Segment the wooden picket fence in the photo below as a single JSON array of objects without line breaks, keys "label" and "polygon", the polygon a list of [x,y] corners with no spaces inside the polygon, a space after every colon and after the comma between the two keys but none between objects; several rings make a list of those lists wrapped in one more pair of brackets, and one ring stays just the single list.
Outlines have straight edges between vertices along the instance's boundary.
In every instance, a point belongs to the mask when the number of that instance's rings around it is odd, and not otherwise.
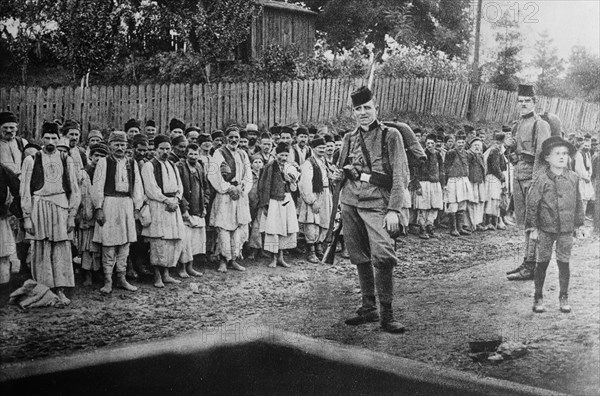
[{"label": "wooden picket fence", "polygon": [[[239,83],[147,85],[135,86],[107,86],[42,88],[32,87],[0,88],[0,109],[14,111],[19,117],[21,131],[27,136],[35,136],[43,121],[71,118],[82,121],[84,136],[91,129],[122,129],[127,119],[134,118],[143,122],[152,119],[164,131],[172,117],[179,118],[189,125],[196,125],[206,130],[218,129],[232,123],[254,123],[264,128],[276,123],[285,124],[296,121],[306,124],[331,122],[351,114],[350,92],[366,83],[364,79],[321,79],[280,82],[247,82]],[[380,114],[391,114],[399,112],[410,112],[463,119],[467,117],[470,100],[474,100],[471,120],[507,123],[517,118],[516,107],[516,93],[481,86],[472,94],[471,84],[428,78],[406,79],[375,78],[373,86]],[[600,105],[578,101],[541,97],[538,108],[558,114],[567,129],[590,131],[597,130],[600,125]]]}]

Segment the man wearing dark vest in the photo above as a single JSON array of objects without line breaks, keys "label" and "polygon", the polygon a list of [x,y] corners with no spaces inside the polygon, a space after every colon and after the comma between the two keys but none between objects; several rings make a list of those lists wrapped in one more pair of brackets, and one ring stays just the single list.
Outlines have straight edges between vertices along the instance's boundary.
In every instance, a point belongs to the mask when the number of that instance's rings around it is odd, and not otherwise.
[{"label": "man wearing dark vest", "polygon": [[239,131],[237,127],[229,127],[226,131],[227,144],[216,150],[211,160],[211,168],[208,173],[208,178],[216,193],[212,206],[210,216],[210,224],[217,229],[217,250],[222,255],[218,272],[226,272],[228,265],[240,272],[246,269],[235,261],[240,257],[243,244],[249,239],[249,226],[251,219],[248,194],[253,186],[253,178],[249,159],[245,151],[239,149]]},{"label": "man wearing dark vest", "polygon": [[[520,84],[518,88],[518,108],[520,117],[513,126],[514,143],[511,148],[516,156],[516,163],[514,169],[513,189],[514,211],[517,225],[522,228],[525,221],[525,199],[535,173],[543,167],[540,156],[542,144],[551,134],[550,125],[539,116],[535,110],[536,99],[533,85]],[[508,280],[533,280],[533,273],[536,263],[536,243],[529,238],[529,232],[525,231],[525,255],[523,263],[519,267],[507,272]]]},{"label": "man wearing dark vest", "polygon": [[157,135],[154,140],[155,150],[155,158],[145,163],[142,169],[142,178],[151,216],[150,224],[142,229],[142,234],[150,244],[150,262],[154,269],[154,286],[158,288],[165,288],[164,283],[181,283],[170,276],[169,269],[176,266],[182,252],[183,246],[182,240],[185,229],[180,209],[180,204],[183,194],[183,186],[176,166],[168,160],[171,149],[170,139],[165,135]]},{"label": "man wearing dark vest", "polygon": [[32,157],[28,157],[24,160],[20,190],[22,207],[24,215],[24,226],[28,239],[33,240],[31,265],[32,277],[35,281],[55,290],[63,304],[69,304],[70,300],[64,295],[64,288],[75,286],[71,250],[72,233],[75,223],[75,218],[81,199],[75,168],[71,157],[60,153],[56,149],[59,139],[59,126],[55,123],[43,123],[42,132],[43,150]]},{"label": "man wearing dark vest", "polygon": [[329,185],[329,171],[324,157],[326,145],[324,139],[320,137],[314,139],[310,144],[312,148],[312,155],[304,162],[300,168],[300,178],[298,186],[300,194],[299,205],[299,222],[302,226],[306,241],[309,247],[309,251],[307,261],[311,263],[318,263],[323,254],[322,243],[325,239],[328,230],[332,209],[332,194]]},{"label": "man wearing dark vest", "polygon": [[308,130],[305,126],[300,126],[296,131],[296,143],[291,146],[290,153],[288,157],[288,162],[294,162],[300,166],[311,156],[312,152],[311,148],[308,144]]},{"label": "man wearing dark vest", "polygon": [[381,314],[381,326],[383,330],[392,333],[402,333],[405,327],[394,319],[392,307],[393,295],[393,269],[397,262],[392,236],[399,232],[399,209],[407,206],[405,191],[409,180],[407,160],[402,137],[397,129],[387,127],[377,120],[377,111],[372,92],[366,87],[362,87],[352,93],[353,112],[358,124],[356,130],[345,135],[341,155],[333,178],[342,182],[340,197],[344,237],[351,262],[357,266],[362,297],[362,306],[358,311],[358,315],[346,321],[347,325],[357,325],[380,320],[376,304],[375,291],[379,299]]},{"label": "man wearing dark vest", "polygon": [[0,163],[6,166],[18,176],[20,176],[23,157],[24,148],[28,142],[17,135],[18,131],[18,121],[15,115],[11,112],[0,112]]},{"label": "man wearing dark vest", "polygon": [[109,142],[111,154],[107,157],[100,159],[96,168],[92,188],[92,198],[95,210],[95,218],[98,223],[94,231],[93,242],[97,243],[102,245],[102,266],[105,278],[105,282],[100,292],[108,294],[112,292],[112,276],[116,266],[117,285],[125,290],[136,291],[138,288],[128,283],[126,279],[127,261],[130,243],[137,241],[135,220],[139,215],[139,210],[143,204],[144,194],[140,173],[136,161],[125,157],[125,152],[128,143],[126,132],[116,131],[110,134]]}]

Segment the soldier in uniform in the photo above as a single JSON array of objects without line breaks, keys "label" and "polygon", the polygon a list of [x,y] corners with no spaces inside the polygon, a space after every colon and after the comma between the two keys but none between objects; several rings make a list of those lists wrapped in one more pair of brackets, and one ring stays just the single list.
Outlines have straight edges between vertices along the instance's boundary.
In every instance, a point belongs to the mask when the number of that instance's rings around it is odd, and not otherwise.
[{"label": "soldier in uniform", "polygon": [[341,180],[342,186],[340,198],[344,228],[344,237],[351,262],[357,266],[362,297],[362,304],[357,316],[346,320],[347,325],[358,325],[380,320],[376,304],[375,290],[378,294],[381,313],[380,323],[383,330],[392,333],[400,333],[404,331],[404,326],[394,319],[392,307],[393,295],[393,269],[397,262],[392,236],[398,233],[400,224],[399,213],[400,209],[408,205],[404,191],[407,187],[409,175],[407,160],[402,137],[397,129],[387,127],[377,120],[377,110],[372,93],[367,87],[362,87],[352,93],[353,112],[358,124],[356,130],[345,135],[342,152],[332,179]]},{"label": "soldier in uniform", "polygon": [[[512,149],[516,155],[516,164],[514,168],[513,193],[515,218],[519,227],[523,227],[525,219],[525,200],[535,173],[541,168],[540,155],[542,148],[542,144],[551,134],[550,125],[539,116],[535,110],[536,99],[533,85],[520,84],[518,88],[518,106],[520,117],[513,127],[514,143]],[[532,280],[536,261],[536,250],[535,241],[530,243],[529,232],[525,231],[525,258],[521,265],[507,273],[509,280]]]}]

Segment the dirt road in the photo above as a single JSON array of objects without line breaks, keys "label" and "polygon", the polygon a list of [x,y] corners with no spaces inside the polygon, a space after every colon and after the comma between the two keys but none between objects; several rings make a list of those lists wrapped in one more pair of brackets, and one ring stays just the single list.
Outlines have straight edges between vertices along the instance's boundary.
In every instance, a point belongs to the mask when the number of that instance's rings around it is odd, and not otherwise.
[{"label": "dirt road", "polygon": [[[398,318],[409,328],[405,335],[392,335],[382,332],[376,323],[352,328],[342,323],[358,306],[360,298],[355,268],[345,260],[339,260],[332,266],[310,264],[293,255],[288,256],[293,265],[290,269],[268,269],[266,260],[245,263],[249,271],[220,274],[212,267],[204,268],[205,276],[159,290],[152,287],[150,280],[135,283],[142,287],[134,293],[117,290],[109,297],[99,293],[100,283],[90,287],[77,286],[72,295],[72,304],[65,308],[43,308],[24,312],[13,306],[0,309],[1,325],[0,356],[3,363],[68,354],[80,350],[175,336],[195,331],[220,332],[223,337],[241,337],[253,325],[269,326],[300,333],[320,339],[328,339],[430,363],[574,394],[597,394],[599,388],[600,282],[598,236],[576,240],[572,259],[570,302],[573,307],[571,315],[558,312],[558,284],[556,264],[552,262],[548,272],[545,294],[548,312],[534,315],[531,310],[533,291],[533,282],[507,282],[503,273],[520,261],[521,235],[515,230],[482,233],[456,238],[445,234],[434,240],[424,241],[412,236],[399,240],[397,247],[400,264],[396,269],[396,310]],[[468,341],[499,336],[526,344],[529,352],[523,357],[498,364],[474,363],[469,356]],[[199,293],[192,293],[191,283],[198,283]]]}]

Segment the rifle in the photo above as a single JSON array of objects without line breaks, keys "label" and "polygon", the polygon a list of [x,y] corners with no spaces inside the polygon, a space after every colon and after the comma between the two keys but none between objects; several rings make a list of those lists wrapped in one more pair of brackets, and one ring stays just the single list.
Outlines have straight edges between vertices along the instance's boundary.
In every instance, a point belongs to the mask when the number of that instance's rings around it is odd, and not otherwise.
[{"label": "rifle", "polygon": [[327,248],[322,259],[322,263],[327,264],[334,264],[335,253],[341,236],[342,224],[341,218],[332,234],[331,238],[332,238],[331,242]]}]

